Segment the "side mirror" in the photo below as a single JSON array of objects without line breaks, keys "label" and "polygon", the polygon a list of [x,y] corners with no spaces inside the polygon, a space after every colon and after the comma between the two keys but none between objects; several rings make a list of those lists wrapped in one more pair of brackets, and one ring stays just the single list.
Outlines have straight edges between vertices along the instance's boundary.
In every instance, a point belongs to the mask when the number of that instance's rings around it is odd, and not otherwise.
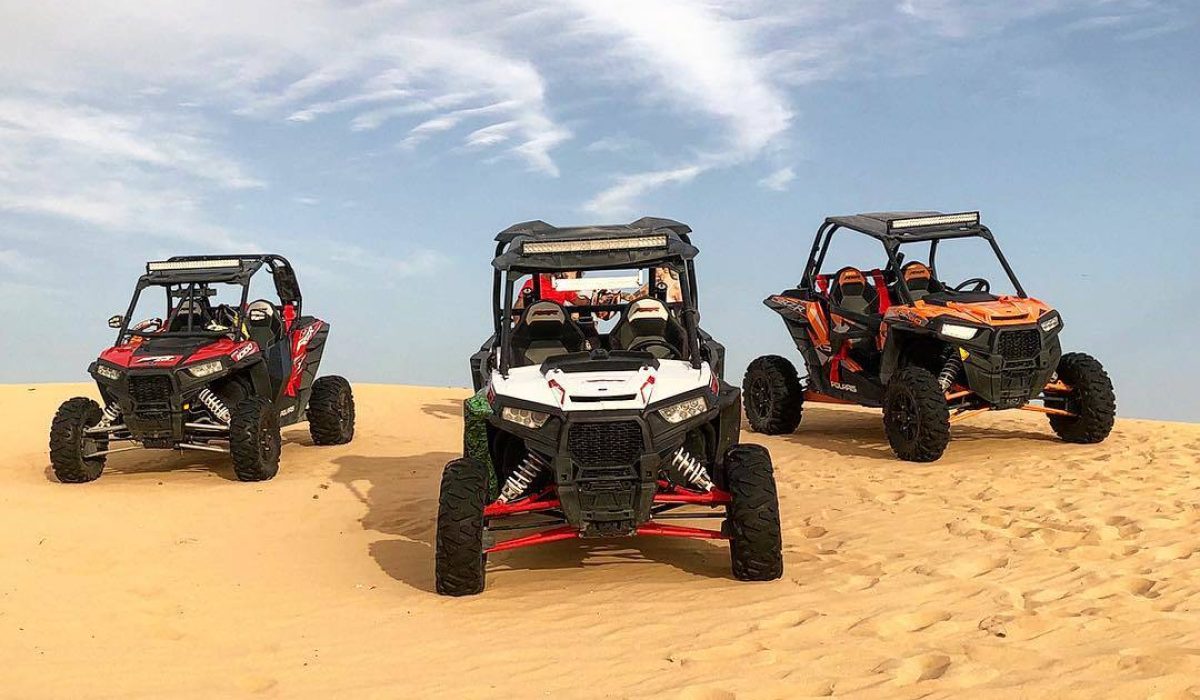
[{"label": "side mirror", "polygon": [[117,329],[121,328],[123,325],[125,320],[123,315],[114,315],[108,319],[108,325],[110,328]]}]

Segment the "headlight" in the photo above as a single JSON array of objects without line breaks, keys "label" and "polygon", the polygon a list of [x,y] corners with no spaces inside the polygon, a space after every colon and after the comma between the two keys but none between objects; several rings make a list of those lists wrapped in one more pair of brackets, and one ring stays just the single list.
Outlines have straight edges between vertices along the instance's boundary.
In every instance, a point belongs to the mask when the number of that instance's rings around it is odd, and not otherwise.
[{"label": "headlight", "polygon": [[960,340],[969,340],[975,337],[980,329],[968,326],[947,323],[942,325],[939,333],[944,336]]},{"label": "headlight", "polygon": [[502,419],[535,430],[540,428],[545,424],[549,417],[547,413],[511,407],[503,407],[501,414]]},{"label": "headlight", "polygon": [[676,424],[704,413],[707,408],[707,404],[703,396],[691,399],[674,404],[661,409],[657,412],[669,423]]},{"label": "headlight", "polygon": [[216,360],[198,364],[187,368],[187,370],[193,377],[202,378],[217,373],[223,369],[223,364],[220,360]]},{"label": "headlight", "polygon": [[1061,319],[1056,313],[1050,317],[1043,319],[1039,324],[1043,332],[1049,332],[1059,327],[1061,323]]},{"label": "headlight", "polygon": [[96,369],[97,374],[114,381],[120,378],[121,374],[121,371],[104,365],[98,365]]}]

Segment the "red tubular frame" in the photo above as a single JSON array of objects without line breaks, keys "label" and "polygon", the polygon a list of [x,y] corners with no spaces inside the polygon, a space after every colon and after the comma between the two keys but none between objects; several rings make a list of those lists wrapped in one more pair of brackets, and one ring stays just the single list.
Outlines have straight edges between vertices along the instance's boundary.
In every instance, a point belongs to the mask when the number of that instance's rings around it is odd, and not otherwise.
[{"label": "red tubular frame", "polygon": [[[728,492],[716,488],[707,492],[697,492],[679,488],[666,482],[660,482],[652,503],[659,505],[695,505],[715,507],[729,505],[732,499]],[[559,509],[562,503],[555,497],[552,485],[540,493],[510,503],[494,502],[487,505],[484,510],[484,517],[489,519]],[[484,552],[493,553],[579,538],[579,532],[569,525],[562,525],[529,535],[498,542]],[[729,539],[717,530],[665,524],[651,521],[638,526],[635,535],[672,537],[716,540]]]}]

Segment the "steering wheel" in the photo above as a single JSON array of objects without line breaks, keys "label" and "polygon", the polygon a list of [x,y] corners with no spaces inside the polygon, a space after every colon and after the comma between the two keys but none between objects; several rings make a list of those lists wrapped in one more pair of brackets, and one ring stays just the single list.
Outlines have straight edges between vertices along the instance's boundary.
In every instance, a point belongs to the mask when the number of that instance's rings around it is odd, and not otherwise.
[{"label": "steering wheel", "polygon": [[[990,292],[990,283],[986,278],[971,278],[960,283],[952,289],[956,292]],[[967,287],[973,285],[973,289],[964,289]]]},{"label": "steering wheel", "polygon": [[[632,343],[625,350],[629,352],[648,352],[656,357],[660,359],[667,359],[671,357],[681,357],[682,353],[674,346],[664,339],[655,337],[648,337],[639,339]],[[660,356],[652,352],[651,348],[659,348],[667,351],[668,355],[664,356]]]}]

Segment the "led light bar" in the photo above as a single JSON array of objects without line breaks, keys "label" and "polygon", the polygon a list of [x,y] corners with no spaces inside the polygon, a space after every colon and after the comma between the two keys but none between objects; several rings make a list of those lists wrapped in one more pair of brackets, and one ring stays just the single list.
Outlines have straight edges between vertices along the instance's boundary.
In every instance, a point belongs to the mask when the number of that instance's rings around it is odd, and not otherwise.
[{"label": "led light bar", "polygon": [[219,259],[215,260],[160,261],[147,263],[147,272],[173,271],[207,269],[224,269],[241,267],[242,262],[237,259]]},{"label": "led light bar", "polygon": [[527,241],[522,244],[522,254],[544,254],[578,252],[634,250],[656,248],[666,248],[668,238],[664,235],[651,235],[627,238],[570,240],[554,241]]},{"label": "led light bar", "polygon": [[978,225],[980,221],[979,212],[968,212],[962,213],[892,220],[888,224],[889,230],[899,230],[917,228],[963,225]]}]

